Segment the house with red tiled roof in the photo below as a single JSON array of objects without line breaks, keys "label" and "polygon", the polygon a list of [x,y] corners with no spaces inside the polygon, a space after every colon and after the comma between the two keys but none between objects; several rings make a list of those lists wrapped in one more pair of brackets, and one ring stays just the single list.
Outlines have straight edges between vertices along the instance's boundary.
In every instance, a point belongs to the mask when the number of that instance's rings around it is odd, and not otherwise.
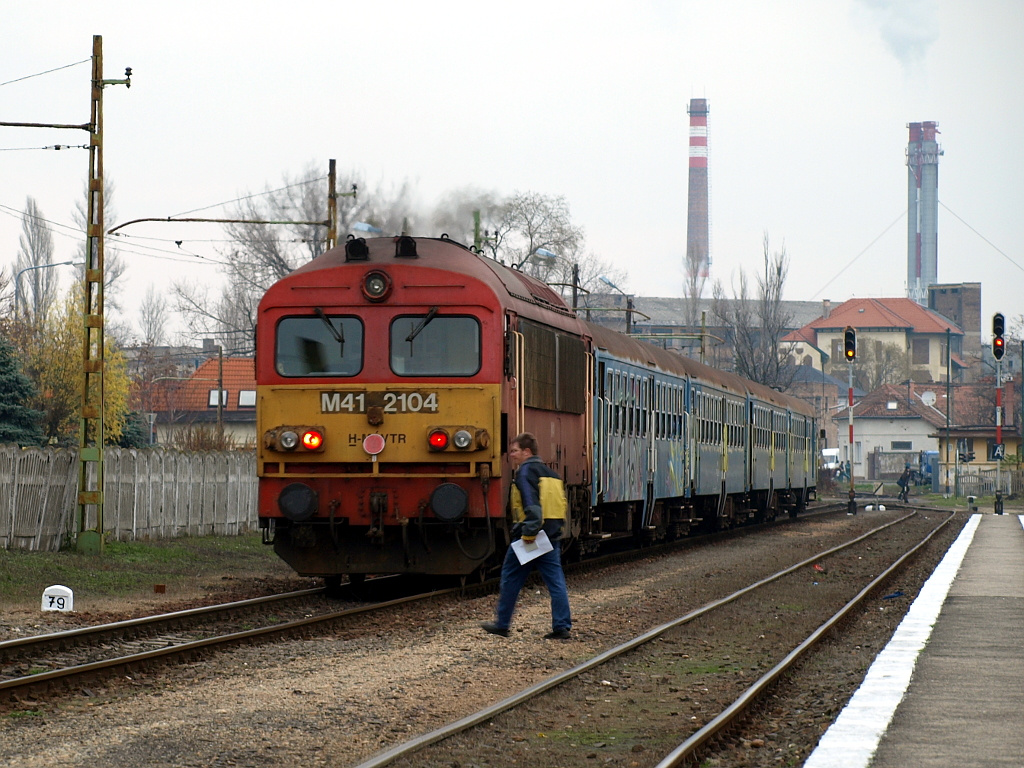
[{"label": "house with red tiled roof", "polygon": [[872,366],[892,369],[896,378],[908,378],[921,383],[946,381],[948,369],[952,381],[959,381],[966,366],[961,353],[964,333],[953,321],[934,311],[925,308],[908,298],[853,298],[832,309],[827,306],[823,316],[784,336],[784,342],[791,344],[791,360],[796,363],[822,368],[822,352],[826,357],[825,370],[838,378],[847,365],[843,355],[845,329],[850,326],[856,331],[857,357],[854,366]]},{"label": "house with red tiled roof", "polygon": [[902,472],[905,462],[917,465],[921,452],[938,450],[938,443],[934,435],[936,429],[946,425],[945,413],[941,410],[945,402],[945,385],[937,386],[907,382],[901,385],[884,384],[854,403],[854,445],[851,453],[849,434],[849,408],[844,404],[832,419],[836,423],[841,460],[850,460],[854,477],[887,482],[893,482]]},{"label": "house with red tiled roof", "polygon": [[[225,434],[237,446],[254,445],[256,434],[256,389],[254,359],[250,357],[223,357],[214,356],[202,361],[190,376],[160,376],[145,385],[148,389],[145,395],[155,417],[155,443],[170,444],[174,431],[201,426],[215,429],[222,428]],[[218,408],[218,390],[220,394],[220,403]]]},{"label": "house with red tiled roof", "polygon": [[[897,385],[883,385],[854,404],[854,446],[850,451],[847,407],[843,406],[833,419],[837,427],[841,460],[851,459],[854,477],[891,483],[907,461],[915,465],[922,451],[938,451],[940,468],[938,484],[955,486],[956,475],[996,472],[993,447],[996,443],[996,396],[994,380],[961,385],[905,383]],[[1001,465],[1008,475],[1013,468],[1013,489],[1020,490],[1021,423],[1022,417],[1019,390],[1010,381],[1005,383],[999,399],[1001,403],[1000,429],[1005,461]],[[961,454],[974,456],[966,465],[960,458]]]},{"label": "house with red tiled roof", "polygon": [[[972,473],[995,472],[997,464],[994,448],[997,443],[996,406],[996,392],[994,378],[987,381],[951,388],[950,427],[948,432],[944,423],[931,434],[938,444],[940,463],[950,468],[951,475],[958,471],[962,475],[966,469]],[[1000,395],[1000,438],[1002,442],[1004,461],[999,464],[1002,469],[1016,468],[1013,492],[1020,492],[1022,480],[1020,473],[1022,446],[1022,418],[1020,392],[1011,377],[1006,377]],[[972,457],[968,467],[964,467],[960,460],[962,454]]]}]

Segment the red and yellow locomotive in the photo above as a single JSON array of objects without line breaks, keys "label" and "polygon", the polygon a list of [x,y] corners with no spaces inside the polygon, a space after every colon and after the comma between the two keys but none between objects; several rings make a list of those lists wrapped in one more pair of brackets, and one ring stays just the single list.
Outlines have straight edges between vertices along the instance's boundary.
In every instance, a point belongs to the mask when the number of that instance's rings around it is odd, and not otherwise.
[{"label": "red and yellow locomotive", "polygon": [[[586,482],[587,455],[585,354],[578,321],[548,285],[475,254],[450,240],[402,237],[350,241],[303,266],[271,287],[259,306],[257,337],[259,519],[279,555],[301,574],[336,577],[372,573],[468,574],[500,556],[506,543],[505,510],[509,472],[503,457],[508,439],[527,427],[539,434],[546,451],[545,457],[569,482]],[[568,411],[544,382],[518,380],[514,336],[524,330],[544,334],[551,345],[550,375],[569,369],[574,380],[560,383],[569,396]],[[532,389],[549,396],[551,410],[538,411],[526,422],[524,392]]]}]

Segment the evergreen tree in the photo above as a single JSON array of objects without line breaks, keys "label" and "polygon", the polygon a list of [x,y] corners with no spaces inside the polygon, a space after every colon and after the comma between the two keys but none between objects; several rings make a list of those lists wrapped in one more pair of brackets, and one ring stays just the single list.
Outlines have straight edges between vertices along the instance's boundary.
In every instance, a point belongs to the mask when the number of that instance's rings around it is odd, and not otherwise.
[{"label": "evergreen tree", "polygon": [[20,445],[41,445],[45,439],[41,428],[42,412],[32,409],[26,405],[36,394],[30,379],[21,372],[19,362],[14,349],[5,336],[0,336],[0,443],[16,443]]},{"label": "evergreen tree", "polygon": [[131,411],[127,415],[124,427],[117,444],[123,448],[144,448],[149,446],[149,437],[150,427],[148,421],[143,414],[136,411]]}]

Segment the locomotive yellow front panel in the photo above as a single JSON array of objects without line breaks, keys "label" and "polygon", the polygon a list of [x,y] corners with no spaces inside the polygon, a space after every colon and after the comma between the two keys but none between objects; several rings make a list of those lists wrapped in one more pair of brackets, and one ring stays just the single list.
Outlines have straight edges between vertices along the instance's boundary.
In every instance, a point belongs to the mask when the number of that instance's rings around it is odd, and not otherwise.
[{"label": "locomotive yellow front panel", "polygon": [[[360,473],[356,465],[364,463],[366,473],[374,473],[373,463],[433,463],[437,464],[495,462],[500,456],[500,420],[499,385],[457,385],[430,383],[426,384],[332,386],[328,385],[264,386],[258,388],[259,476],[280,474],[288,463],[317,464],[316,475]],[[312,451],[302,443],[305,431],[322,431],[322,440]]]}]

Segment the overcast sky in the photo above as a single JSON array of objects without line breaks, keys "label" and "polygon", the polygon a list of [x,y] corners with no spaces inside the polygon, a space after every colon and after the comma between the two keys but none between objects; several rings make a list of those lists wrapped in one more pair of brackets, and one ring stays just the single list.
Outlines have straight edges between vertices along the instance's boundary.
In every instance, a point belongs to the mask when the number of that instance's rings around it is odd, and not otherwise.
[{"label": "overcast sky", "polygon": [[[712,278],[729,285],[741,268],[752,274],[760,268],[763,235],[791,259],[785,299],[841,302],[851,297],[906,296],[907,122],[938,121],[944,153],[939,166],[939,281],[982,283],[984,339],[996,310],[1012,318],[1024,313],[1024,3],[1017,0],[685,0],[461,2],[311,2],[63,2],[6,4],[0,46],[0,84],[89,59],[94,34],[103,35],[104,77],[114,80],[133,67],[132,88],[108,87],[104,93],[106,171],[116,184],[117,221],[175,215],[277,186],[312,162],[360,172],[372,187],[410,182],[425,210],[451,190],[472,186],[506,196],[518,190],[565,196],[592,252],[630,273],[627,291],[650,296],[681,296],[685,247],[689,98],[708,98]],[[86,142],[84,131],[0,128],[0,266],[15,262],[25,198],[32,195],[56,229],[57,261],[75,257],[72,213],[88,171],[87,151],[34,148]],[[120,244],[127,263],[125,314],[135,323],[138,303],[150,283],[162,289],[181,276],[217,283],[217,267],[187,254],[217,258],[221,233],[193,225],[134,225]],[[84,123],[89,119],[89,63],[0,86],[0,121]],[[157,257],[135,245],[164,247]],[[224,208],[198,214],[223,217]]]}]

